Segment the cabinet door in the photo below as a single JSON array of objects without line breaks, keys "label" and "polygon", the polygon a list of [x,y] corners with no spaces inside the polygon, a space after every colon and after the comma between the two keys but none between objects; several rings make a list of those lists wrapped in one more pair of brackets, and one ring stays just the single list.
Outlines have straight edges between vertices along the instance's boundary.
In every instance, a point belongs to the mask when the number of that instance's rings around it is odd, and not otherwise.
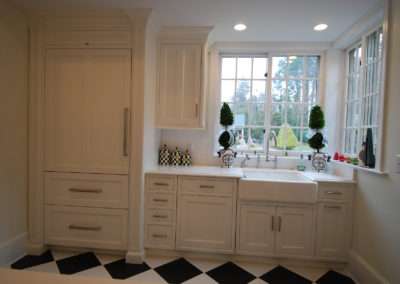
[{"label": "cabinet door", "polygon": [[240,212],[238,234],[238,248],[239,252],[253,252],[258,254],[267,253],[274,253],[275,228],[274,224],[275,212],[275,206],[242,204],[240,207]]},{"label": "cabinet door", "polygon": [[317,218],[317,230],[316,253],[317,256],[328,257],[343,258],[345,257],[346,241],[349,237],[347,228],[348,206],[344,204],[321,203],[318,205]]},{"label": "cabinet door", "polygon": [[128,130],[129,112],[124,111],[130,106],[131,52],[127,49],[91,49],[84,50],[78,49],[50,49],[46,51],[45,72],[45,170],[50,171],[81,172],[96,173],[127,174],[129,165],[128,157],[124,152],[124,145],[127,153],[129,135]]},{"label": "cabinet door", "polygon": [[201,122],[202,92],[202,56],[201,54],[202,48],[201,44],[160,44],[160,50],[159,65],[158,114],[157,123],[159,127],[174,128],[202,128]]},{"label": "cabinet door", "polygon": [[276,248],[276,253],[280,254],[295,255],[307,255],[311,256],[313,252],[313,209],[311,208],[277,207],[276,215],[277,219]]},{"label": "cabinet door", "polygon": [[233,218],[234,214],[232,197],[199,196],[182,194],[178,202],[177,247],[179,249],[198,250],[202,251],[233,252],[233,239],[234,241]]}]

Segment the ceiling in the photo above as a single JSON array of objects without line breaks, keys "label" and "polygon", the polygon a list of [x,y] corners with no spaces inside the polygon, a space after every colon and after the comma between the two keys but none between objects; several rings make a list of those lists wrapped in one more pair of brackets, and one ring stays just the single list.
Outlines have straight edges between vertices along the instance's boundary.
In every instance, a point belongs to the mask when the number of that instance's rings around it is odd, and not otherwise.
[{"label": "ceiling", "polygon": [[[54,10],[58,11],[75,10],[111,10],[129,8],[153,8],[155,14],[163,26],[215,26],[214,36],[216,41],[259,42],[283,41],[312,42],[330,42],[334,40],[365,14],[383,0],[6,0],[19,8],[25,10]],[[249,28],[243,32],[237,32],[233,30],[233,25],[238,22],[245,22]],[[326,31],[315,32],[312,27],[319,22],[327,23],[329,27]]]}]

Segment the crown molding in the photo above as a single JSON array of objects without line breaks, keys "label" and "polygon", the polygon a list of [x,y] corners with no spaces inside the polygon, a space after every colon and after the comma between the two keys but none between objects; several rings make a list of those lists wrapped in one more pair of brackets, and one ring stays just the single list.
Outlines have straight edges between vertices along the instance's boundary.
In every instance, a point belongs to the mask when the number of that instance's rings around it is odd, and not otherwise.
[{"label": "crown molding", "polygon": [[182,40],[186,42],[191,41],[195,41],[199,42],[206,43],[210,32],[215,28],[212,26],[165,26],[167,27],[162,27],[159,36],[160,43],[161,42],[177,41]]}]

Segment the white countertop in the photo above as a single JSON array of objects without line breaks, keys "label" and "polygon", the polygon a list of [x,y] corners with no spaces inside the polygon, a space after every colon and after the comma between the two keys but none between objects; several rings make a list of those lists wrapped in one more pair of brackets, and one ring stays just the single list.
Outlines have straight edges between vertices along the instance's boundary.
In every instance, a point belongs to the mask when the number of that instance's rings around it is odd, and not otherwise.
[{"label": "white countertop", "polygon": [[[242,172],[242,168],[233,167],[231,168],[223,168],[215,166],[191,166],[187,167],[177,166],[158,166],[158,167],[151,169],[145,171],[146,174],[154,174],[177,175],[206,176],[217,177],[242,178],[243,174]],[[297,170],[298,173],[303,175],[313,181],[318,182],[346,183],[354,183],[354,181],[344,178],[340,176],[331,174],[325,172],[317,173],[319,172],[306,171],[302,172]],[[295,171],[293,170],[277,169],[276,171]],[[275,171],[272,169],[266,168],[265,171]],[[262,171],[263,169],[259,167],[258,171]],[[254,169],[252,168],[245,168],[248,169]]]}]

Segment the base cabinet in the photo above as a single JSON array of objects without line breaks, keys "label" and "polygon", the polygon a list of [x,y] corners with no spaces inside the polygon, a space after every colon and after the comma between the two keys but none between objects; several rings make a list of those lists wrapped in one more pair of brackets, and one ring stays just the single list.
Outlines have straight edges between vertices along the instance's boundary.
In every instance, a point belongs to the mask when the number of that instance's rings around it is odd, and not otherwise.
[{"label": "base cabinet", "polygon": [[288,207],[258,204],[250,204],[241,203],[239,210],[239,220],[237,236],[237,249],[239,253],[248,254],[272,254],[313,256],[313,231],[314,225],[313,218],[313,208],[303,207]]}]

